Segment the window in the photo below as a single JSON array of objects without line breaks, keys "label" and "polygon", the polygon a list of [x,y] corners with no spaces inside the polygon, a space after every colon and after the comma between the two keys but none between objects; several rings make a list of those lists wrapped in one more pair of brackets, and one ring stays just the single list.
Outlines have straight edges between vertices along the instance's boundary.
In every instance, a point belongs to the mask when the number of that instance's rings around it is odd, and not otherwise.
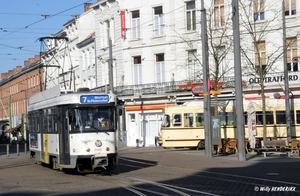
[{"label": "window", "polygon": [[163,10],[162,6],[158,6],[160,7],[155,7],[154,10],[154,35],[162,35],[164,30],[163,17]]},{"label": "window", "polygon": [[224,0],[214,0],[214,23],[216,27],[224,26],[225,24],[224,6]]},{"label": "window", "polygon": [[[257,42],[254,44],[255,58],[255,64],[256,70],[259,74],[260,71],[264,71],[266,67],[266,52],[265,41],[260,41],[262,42]],[[260,65],[262,66],[262,70],[260,70]]]},{"label": "window", "polygon": [[186,15],[187,25],[187,29],[188,31],[192,30],[196,30],[196,16],[195,1],[189,1],[191,2],[186,2]]},{"label": "window", "polygon": [[298,67],[297,52],[297,39],[295,38],[288,38],[286,39],[287,53],[287,67],[288,71],[290,71],[294,72],[298,71]]},{"label": "window", "polygon": [[202,113],[196,113],[196,120],[195,118],[196,122],[196,127],[199,127],[204,125],[204,114]]},{"label": "window", "polygon": [[110,32],[110,23],[107,19],[107,21],[105,21],[105,33],[104,37],[105,35],[105,41],[106,39],[105,44],[107,46],[109,46]]},{"label": "window", "polygon": [[228,66],[226,63],[226,57],[228,50],[224,45],[218,45],[220,46],[216,46],[215,49],[218,60],[219,66],[218,64],[219,68],[220,75],[225,81],[224,77],[228,74],[225,73],[228,71],[227,65]]},{"label": "window", "polygon": [[181,119],[181,114],[174,114],[173,117],[173,126],[181,126],[181,121],[182,117]]},{"label": "window", "polygon": [[196,65],[196,60],[197,50],[189,50],[188,53],[188,61],[187,63],[188,67],[187,71],[188,71],[189,80],[195,79],[197,74],[196,69],[197,63]]},{"label": "window", "polygon": [[253,4],[253,13],[254,21],[258,21],[263,20],[265,19],[264,6],[264,1],[266,0],[255,0]]},{"label": "window", "polygon": [[156,69],[157,79],[157,83],[165,82],[165,67],[164,58],[164,54],[157,54],[156,57]]},{"label": "window", "polygon": [[[266,111],[266,124],[274,124],[274,121],[273,112],[269,111]],[[257,113],[256,111],[256,119],[257,125],[262,125],[263,123],[263,115],[262,111],[258,111]]]},{"label": "window", "polygon": [[[276,124],[286,124],[286,111],[276,111]],[[294,124],[294,112],[292,109],[290,115],[291,124]]]},{"label": "window", "polygon": [[83,108],[71,108],[66,110],[66,117],[68,129],[70,131],[80,132],[99,131],[108,131],[114,129],[114,122],[113,118],[114,112],[111,108],[97,107],[98,108],[90,107],[85,107]]},{"label": "window", "polygon": [[184,127],[193,127],[193,120],[194,122],[193,114],[191,113],[184,113]]},{"label": "window", "polygon": [[48,113],[47,109],[44,109],[43,112],[43,117],[42,115],[43,121],[42,122],[43,126],[42,129],[43,127],[43,132],[47,132],[48,128],[48,124],[47,113]]},{"label": "window", "polygon": [[285,16],[297,15],[296,14],[296,0],[284,0],[285,8]]},{"label": "window", "polygon": [[296,113],[296,123],[299,124],[300,124],[300,110],[297,110]]},{"label": "window", "polygon": [[134,65],[134,83],[135,85],[142,84],[142,71],[141,60],[141,56],[135,56],[137,57],[133,57]]},{"label": "window", "polygon": [[163,119],[162,126],[163,127],[170,127],[170,116],[169,115],[165,115]]},{"label": "window", "polygon": [[135,39],[140,38],[140,14],[138,9],[137,11],[133,11],[131,12],[132,16],[132,38]]},{"label": "window", "polygon": [[222,112],[220,113],[219,113],[221,126],[230,126],[234,125],[234,113],[232,112]]}]

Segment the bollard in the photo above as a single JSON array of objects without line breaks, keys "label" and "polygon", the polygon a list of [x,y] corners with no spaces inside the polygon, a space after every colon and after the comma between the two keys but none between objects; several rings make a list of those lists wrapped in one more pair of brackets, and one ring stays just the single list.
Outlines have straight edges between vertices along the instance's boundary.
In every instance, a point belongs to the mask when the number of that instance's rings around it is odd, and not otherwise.
[{"label": "bollard", "polygon": [[19,143],[17,143],[17,156],[19,156]]},{"label": "bollard", "polygon": [[25,155],[27,155],[27,146],[25,142],[24,147]]},{"label": "bollard", "polygon": [[9,157],[9,144],[7,144],[7,157]]}]

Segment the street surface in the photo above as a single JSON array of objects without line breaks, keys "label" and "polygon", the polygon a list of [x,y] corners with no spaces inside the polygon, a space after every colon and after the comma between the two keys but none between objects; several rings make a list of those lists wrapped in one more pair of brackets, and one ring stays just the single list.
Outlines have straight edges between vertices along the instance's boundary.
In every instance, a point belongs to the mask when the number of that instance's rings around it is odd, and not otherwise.
[{"label": "street surface", "polygon": [[201,195],[273,195],[300,195],[300,179],[299,175],[300,165],[300,159],[298,154],[294,154],[290,157],[282,155],[272,155],[266,158],[261,155],[251,154],[247,154],[247,161],[238,161],[237,155],[220,155],[209,158],[203,150],[196,151],[184,149],[164,149],[160,147],[138,148],[132,148],[126,147],[119,149],[119,164],[117,169],[110,173],[86,174],[66,173],[62,171],[54,170],[41,165],[34,164],[34,160],[29,158],[29,153],[25,154],[23,150],[19,155],[12,153],[8,158],[5,153],[1,152],[0,157],[0,178],[1,182],[0,191],[0,196],[13,195],[81,195],[111,195],[134,196],[138,195],[142,196],[167,195],[173,196],[178,195],[192,196]]}]

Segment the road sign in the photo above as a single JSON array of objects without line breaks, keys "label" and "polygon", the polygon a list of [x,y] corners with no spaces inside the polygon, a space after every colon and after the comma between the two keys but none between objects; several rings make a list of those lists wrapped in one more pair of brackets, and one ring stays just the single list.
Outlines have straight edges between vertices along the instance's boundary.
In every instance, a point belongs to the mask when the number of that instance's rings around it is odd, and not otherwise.
[{"label": "road sign", "polygon": [[226,101],[215,100],[211,100],[211,104],[210,102],[211,106],[225,106],[226,105]]},{"label": "road sign", "polygon": [[219,90],[214,90],[216,91],[212,90],[211,89],[210,94],[215,95],[220,95],[221,93],[221,91]]}]

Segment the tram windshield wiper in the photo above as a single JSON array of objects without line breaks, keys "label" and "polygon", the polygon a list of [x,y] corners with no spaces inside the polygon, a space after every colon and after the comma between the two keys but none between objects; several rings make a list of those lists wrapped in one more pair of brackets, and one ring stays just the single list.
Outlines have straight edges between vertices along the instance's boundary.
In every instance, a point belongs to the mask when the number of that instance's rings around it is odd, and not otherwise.
[{"label": "tram windshield wiper", "polygon": [[106,133],[107,135],[111,135],[109,133],[98,128],[92,125],[91,128],[93,128],[99,131]]}]

